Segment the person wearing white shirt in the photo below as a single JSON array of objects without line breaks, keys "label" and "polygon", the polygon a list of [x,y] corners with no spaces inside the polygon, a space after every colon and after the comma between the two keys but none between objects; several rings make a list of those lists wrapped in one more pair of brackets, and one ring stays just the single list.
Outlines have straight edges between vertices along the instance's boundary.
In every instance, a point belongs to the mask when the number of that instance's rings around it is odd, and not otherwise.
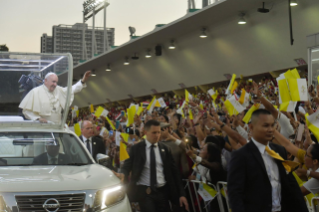
[{"label": "person wearing white shirt", "polygon": [[169,148],[164,144],[160,142],[161,130],[160,123],[155,120],[151,120],[146,123],[145,124],[144,128],[146,139],[132,146],[130,149],[129,159],[125,160],[124,164],[121,169],[122,173],[113,173],[123,181],[126,178],[131,175],[127,191],[128,196],[131,202],[138,202],[140,207],[140,212],[165,212],[170,211],[169,205],[169,201],[176,205],[183,206],[188,210],[188,206],[179,171],[175,164],[173,157]]},{"label": "person wearing white shirt", "polygon": [[[67,111],[69,109],[64,108],[67,101],[67,88],[65,88],[58,86],[58,77],[55,73],[51,72],[45,76],[43,85],[33,88],[24,98],[21,102],[19,106],[22,110],[22,112],[26,119],[32,120],[34,121],[38,120],[42,123],[46,123],[50,122],[56,124],[61,124],[61,117],[62,110]],[[70,101],[70,105],[73,102],[74,94],[79,92],[86,86],[86,82],[90,76],[91,71],[87,71],[84,75],[82,80],[72,86]]]},{"label": "person wearing white shirt", "polygon": [[[259,109],[253,112],[251,119],[250,130],[252,137],[251,141],[236,151],[232,152],[229,168],[228,177],[228,183],[227,187],[230,206],[233,212],[289,212],[293,211],[304,212],[308,211],[299,186],[290,169],[286,170],[282,160],[287,160],[287,153],[284,147],[270,142],[274,136],[275,128],[275,119],[269,111],[264,109]],[[226,127],[222,123],[221,128]]]}]

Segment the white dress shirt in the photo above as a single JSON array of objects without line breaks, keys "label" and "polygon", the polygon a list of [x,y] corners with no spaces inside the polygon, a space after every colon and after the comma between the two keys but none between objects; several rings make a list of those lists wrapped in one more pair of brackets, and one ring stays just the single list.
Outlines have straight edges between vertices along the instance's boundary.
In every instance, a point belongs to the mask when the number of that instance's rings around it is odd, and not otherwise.
[{"label": "white dress shirt", "polygon": [[[151,143],[145,139],[146,145],[146,162],[145,160],[144,168],[141,174],[140,178],[137,183],[137,185],[141,185],[150,186],[151,181],[150,174],[151,170],[150,163],[150,155]],[[163,149],[159,149],[158,143],[153,144],[155,145],[154,150],[156,162],[156,169],[157,183],[157,187],[161,187],[165,185],[166,181],[165,180],[163,162],[160,153]]]},{"label": "white dress shirt", "polygon": [[93,152],[92,145],[92,137],[88,139],[84,136],[82,134],[83,141],[86,147],[87,147],[87,145],[86,141],[89,140],[90,150],[88,148],[88,150],[92,156],[92,150]]},{"label": "white dress shirt", "polygon": [[[252,140],[259,150],[264,162],[268,176],[270,182],[272,187],[272,211],[281,211],[281,185],[280,181],[279,170],[274,158],[271,157],[265,150],[266,146],[258,142],[253,138],[252,139]],[[271,149],[269,146],[269,142],[267,145],[269,149]]]}]

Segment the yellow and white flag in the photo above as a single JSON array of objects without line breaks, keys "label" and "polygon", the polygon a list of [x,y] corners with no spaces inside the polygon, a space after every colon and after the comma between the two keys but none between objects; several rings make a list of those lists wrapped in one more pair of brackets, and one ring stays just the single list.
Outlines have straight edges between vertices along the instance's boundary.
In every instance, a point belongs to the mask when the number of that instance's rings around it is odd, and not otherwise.
[{"label": "yellow and white flag", "polygon": [[289,102],[284,102],[280,104],[280,106],[279,110],[282,111],[289,112],[293,112],[295,109],[297,102],[293,101],[287,101]]},{"label": "yellow and white flag", "polygon": [[108,115],[109,111],[104,108],[100,106],[99,106],[95,112],[95,115],[98,119],[101,115],[102,116],[106,117]]},{"label": "yellow and white flag", "polygon": [[281,76],[277,78],[277,80],[279,91],[279,103],[281,104],[283,102],[288,102],[292,100],[290,94],[287,82],[287,80]]},{"label": "yellow and white flag", "polygon": [[308,101],[307,84],[307,83],[306,79],[287,79],[289,87],[291,99],[293,101]]},{"label": "yellow and white flag", "polygon": [[158,97],[157,101],[160,105],[161,108],[166,108],[167,106],[163,98],[163,97],[159,98]]},{"label": "yellow and white flag", "polygon": [[229,115],[233,116],[231,115],[236,115],[240,113],[246,109],[236,100],[235,96],[232,96],[224,102],[224,104],[229,114]]},{"label": "yellow and white flag", "polygon": [[233,93],[238,86],[238,84],[236,80],[233,84],[232,88],[231,89],[231,94],[233,94]]},{"label": "yellow and white flag", "polygon": [[216,99],[218,95],[218,91],[213,88],[214,89],[209,89],[207,92],[211,97],[214,101]]},{"label": "yellow and white flag", "polygon": [[152,100],[148,106],[147,109],[149,114],[152,114],[152,112],[155,106],[156,100],[156,96],[154,96]]},{"label": "yellow and white flag", "polygon": [[189,93],[187,89],[185,89],[185,100],[188,104],[188,102],[193,100],[193,96]]},{"label": "yellow and white flag", "polygon": [[183,109],[186,104],[187,104],[185,100],[182,105],[176,112],[177,113],[183,116],[184,119],[184,116]]},{"label": "yellow and white flag", "polygon": [[233,87],[234,82],[236,78],[236,74],[234,74],[233,73],[232,78],[228,87],[226,90],[226,94],[229,94],[231,90]]},{"label": "yellow and white flag", "polygon": [[306,119],[306,123],[308,127],[317,139],[318,141],[319,139],[319,110],[316,111],[316,112],[310,115],[308,113],[305,115]]},{"label": "yellow and white flag", "polygon": [[258,109],[260,108],[260,104],[254,104],[247,112],[244,117],[243,119],[243,123],[244,121],[247,125],[251,119],[252,113]]}]

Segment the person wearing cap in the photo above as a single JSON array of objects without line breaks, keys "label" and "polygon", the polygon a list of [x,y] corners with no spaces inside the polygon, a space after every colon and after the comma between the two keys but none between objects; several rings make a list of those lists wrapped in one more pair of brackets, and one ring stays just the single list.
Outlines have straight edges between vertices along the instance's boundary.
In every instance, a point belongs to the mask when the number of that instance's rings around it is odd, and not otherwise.
[{"label": "person wearing cap", "polygon": [[[45,76],[43,85],[37,87],[32,89],[24,98],[21,102],[19,106],[22,110],[22,112],[26,119],[35,121],[39,121],[42,123],[46,123],[51,122],[55,124],[61,124],[61,116],[62,110],[68,111],[68,108],[64,108],[67,100],[67,88],[65,88],[58,86],[58,77],[55,73],[51,72]],[[81,81],[72,86],[71,99],[71,104],[74,98],[74,94],[79,92],[86,86],[86,82],[91,75],[91,71],[87,71],[84,75]]]}]

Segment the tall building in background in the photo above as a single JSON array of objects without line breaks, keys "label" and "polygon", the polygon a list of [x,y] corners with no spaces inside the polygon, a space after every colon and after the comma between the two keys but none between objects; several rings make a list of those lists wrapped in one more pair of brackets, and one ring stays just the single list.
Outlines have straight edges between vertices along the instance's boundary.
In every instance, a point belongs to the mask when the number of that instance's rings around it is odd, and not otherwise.
[{"label": "tall building in background", "polygon": [[52,47],[53,43],[52,36],[49,36],[45,33],[44,33],[41,38],[41,53],[52,53],[52,49],[53,51]]},{"label": "tall building in background", "polygon": [[[92,27],[90,27],[86,24],[81,23],[77,23],[73,25],[63,25],[53,26],[52,31],[52,42],[51,40],[52,48],[50,53],[71,53],[73,58],[73,65],[75,66],[79,63],[82,58],[82,46],[84,45],[85,51],[85,58],[90,59],[92,54],[92,36],[93,32]],[[103,27],[95,27],[95,40],[96,40],[94,48],[94,52],[95,56],[99,55],[99,54],[103,53],[103,49],[104,29]],[[115,28],[107,28],[107,34],[109,47],[114,46],[114,36]],[[41,38],[41,53],[48,53],[50,51],[45,51],[42,47],[43,38],[45,34]],[[85,30],[85,40],[84,44],[82,38],[83,30]],[[108,48],[106,45],[106,51]]]}]

